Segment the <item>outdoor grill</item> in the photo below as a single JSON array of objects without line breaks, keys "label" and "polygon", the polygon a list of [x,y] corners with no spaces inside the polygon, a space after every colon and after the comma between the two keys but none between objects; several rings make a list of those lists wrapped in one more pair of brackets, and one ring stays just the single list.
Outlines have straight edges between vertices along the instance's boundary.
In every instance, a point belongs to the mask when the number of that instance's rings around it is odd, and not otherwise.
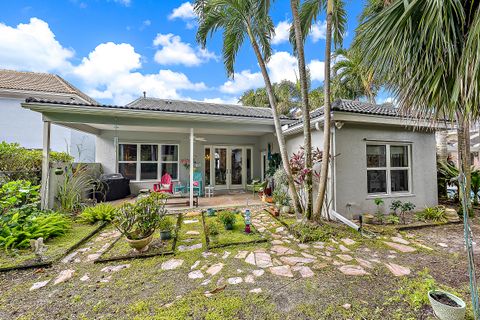
[{"label": "outdoor grill", "polygon": [[111,201],[124,198],[130,195],[130,188],[129,184],[130,180],[119,173],[114,174],[104,174],[100,176],[101,185],[98,191],[95,192],[95,198],[99,201]]}]

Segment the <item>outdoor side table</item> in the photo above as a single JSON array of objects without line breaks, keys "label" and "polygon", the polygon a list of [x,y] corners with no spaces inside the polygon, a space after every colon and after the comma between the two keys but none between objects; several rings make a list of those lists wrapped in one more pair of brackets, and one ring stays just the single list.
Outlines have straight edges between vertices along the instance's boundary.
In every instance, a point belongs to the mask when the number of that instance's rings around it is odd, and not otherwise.
[{"label": "outdoor side table", "polygon": [[205,189],[205,195],[206,197],[210,197],[214,196],[214,186],[206,186]]}]

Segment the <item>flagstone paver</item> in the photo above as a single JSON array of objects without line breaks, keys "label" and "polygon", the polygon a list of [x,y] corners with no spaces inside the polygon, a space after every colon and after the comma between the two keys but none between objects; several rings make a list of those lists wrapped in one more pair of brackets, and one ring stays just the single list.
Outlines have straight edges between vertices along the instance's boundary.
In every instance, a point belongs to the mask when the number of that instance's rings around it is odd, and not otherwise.
[{"label": "flagstone paver", "polygon": [[252,272],[254,276],[258,277],[262,276],[265,272],[263,269],[259,269],[257,270],[253,270]]},{"label": "flagstone paver", "polygon": [[385,241],[383,242],[390,247],[403,253],[409,253],[417,251],[418,250],[410,246],[393,242]]},{"label": "flagstone paver", "polygon": [[404,267],[397,264],[391,263],[385,263],[386,266],[394,276],[398,277],[408,275],[412,272],[411,271],[408,267]]},{"label": "flagstone paver", "polygon": [[286,265],[282,265],[284,266],[277,266],[269,268],[269,271],[273,274],[279,276],[288,277],[292,278],[293,276],[293,274],[290,266]]},{"label": "flagstone paver", "polygon": [[51,279],[39,282],[34,283],[30,288],[29,291],[33,291],[41,288],[46,286],[51,280],[49,280]]},{"label": "flagstone paver", "polygon": [[197,279],[204,278],[204,276],[201,270],[193,270],[195,271],[191,271],[188,275],[189,278],[192,279]]},{"label": "flagstone paver", "polygon": [[245,259],[249,252],[247,251],[239,251],[235,257],[237,259]]},{"label": "flagstone paver", "polygon": [[305,266],[295,266],[291,268],[294,271],[298,271],[300,274],[302,278],[314,277],[314,273],[309,267]]},{"label": "flagstone paver", "polygon": [[350,252],[351,250],[343,245],[341,244],[340,243],[339,248],[342,252]]},{"label": "flagstone paver", "polygon": [[346,245],[352,245],[356,243],[357,242],[349,238],[342,238],[341,241]]},{"label": "flagstone paver", "polygon": [[394,242],[401,243],[399,244],[409,245],[410,243],[411,242],[400,237],[391,237],[391,240]]},{"label": "flagstone paver", "polygon": [[115,272],[119,271],[123,269],[130,268],[130,264],[124,264],[126,265],[109,266],[105,267],[100,270],[103,272],[109,273],[111,272]]},{"label": "flagstone paver", "polygon": [[254,276],[252,275],[247,275],[246,277],[245,275],[244,282],[247,283],[254,283],[255,281]]},{"label": "flagstone paver", "polygon": [[280,259],[282,262],[288,265],[292,266],[304,264],[308,264],[314,262],[316,259],[307,258],[303,257],[281,256]]},{"label": "flagstone paver", "polygon": [[202,248],[203,244],[201,243],[197,243],[199,244],[196,244],[189,246],[182,245],[178,246],[178,250],[182,252],[189,251],[191,251]]},{"label": "flagstone paver", "polygon": [[162,263],[161,268],[163,270],[173,270],[179,267],[183,264],[184,260],[178,259],[171,259],[167,261]]},{"label": "flagstone paver", "polygon": [[368,275],[368,271],[367,273],[361,266],[353,265],[345,265],[340,267],[339,266],[339,270],[346,275],[353,276],[359,276]]},{"label": "flagstone paver", "polygon": [[359,264],[360,265],[365,268],[372,269],[373,267],[372,263],[371,262],[360,258],[356,258],[356,260]]},{"label": "flagstone paver", "polygon": [[296,251],[294,250],[284,246],[280,245],[273,245],[270,250],[277,254],[277,255],[294,254],[298,251]]},{"label": "flagstone paver", "polygon": [[200,260],[197,260],[191,267],[190,269],[192,270],[197,268],[199,266],[200,262]]},{"label": "flagstone paver", "polygon": [[228,283],[233,285],[238,284],[243,282],[243,279],[240,277],[231,277],[233,278],[228,278],[227,281]]},{"label": "flagstone paver", "polygon": [[65,282],[72,278],[75,272],[76,271],[72,269],[68,269],[60,272],[60,273],[54,281],[53,285],[61,284],[59,283]]},{"label": "flagstone paver", "polygon": [[262,293],[262,289],[260,288],[255,288],[253,289],[248,292],[253,293],[257,294]]},{"label": "flagstone paver", "polygon": [[353,260],[353,257],[349,255],[345,254],[340,254],[336,256],[338,257],[338,258],[344,261],[348,262]]},{"label": "flagstone paver", "polygon": [[209,267],[205,272],[213,276],[220,272],[223,269],[224,265],[223,263],[218,263]]}]

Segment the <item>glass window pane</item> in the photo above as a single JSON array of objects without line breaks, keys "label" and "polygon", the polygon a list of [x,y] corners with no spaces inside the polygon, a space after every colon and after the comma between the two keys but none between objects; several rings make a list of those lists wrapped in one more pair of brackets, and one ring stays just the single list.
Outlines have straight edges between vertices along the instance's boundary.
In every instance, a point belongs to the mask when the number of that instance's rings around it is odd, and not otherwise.
[{"label": "glass window pane", "polygon": [[205,151],[205,158],[204,156],[205,162],[204,161],[205,169],[205,182],[206,186],[209,186],[210,184],[210,159],[211,155],[210,152],[210,148],[206,148]]},{"label": "glass window pane", "polygon": [[406,146],[391,146],[390,149],[390,166],[393,167],[408,167],[408,147]]},{"label": "glass window pane", "polygon": [[384,145],[367,145],[367,166],[368,168],[377,167],[386,167],[386,146]]},{"label": "glass window pane", "polygon": [[141,161],[158,161],[158,145],[141,145]]},{"label": "glass window pane", "polygon": [[120,173],[125,177],[131,180],[136,180],[136,163],[119,163],[119,173]]},{"label": "glass window pane", "polygon": [[408,170],[392,170],[391,173],[391,186],[392,192],[405,192],[409,191],[408,180]]},{"label": "glass window pane", "polygon": [[158,178],[158,164],[156,163],[141,163],[141,168],[140,166],[141,171],[140,174],[141,180],[157,180]]},{"label": "glass window pane", "polygon": [[385,193],[387,192],[386,185],[386,170],[368,170],[367,173],[367,185],[368,193]]},{"label": "glass window pane", "polygon": [[225,148],[215,148],[214,154],[215,158],[214,162],[215,176],[215,185],[226,185],[227,177],[226,178],[227,168],[227,149]]},{"label": "glass window pane", "polygon": [[246,158],[247,164],[246,162],[247,178],[247,184],[250,184],[252,181],[252,150],[247,148],[246,151]]},{"label": "glass window pane", "polygon": [[242,166],[243,161],[242,158],[242,148],[232,148],[231,151],[231,166],[230,170],[231,174],[231,184],[242,184],[243,179],[242,174],[243,169]]},{"label": "glass window pane", "polygon": [[161,168],[161,173],[162,177],[165,173],[171,174],[170,175],[174,181],[178,179],[178,163],[162,163]]},{"label": "glass window pane", "polygon": [[162,156],[162,161],[178,161],[178,146],[176,145],[163,145],[161,146]]},{"label": "glass window pane", "polygon": [[137,145],[135,144],[120,144],[119,147],[119,161],[136,161],[137,159]]}]

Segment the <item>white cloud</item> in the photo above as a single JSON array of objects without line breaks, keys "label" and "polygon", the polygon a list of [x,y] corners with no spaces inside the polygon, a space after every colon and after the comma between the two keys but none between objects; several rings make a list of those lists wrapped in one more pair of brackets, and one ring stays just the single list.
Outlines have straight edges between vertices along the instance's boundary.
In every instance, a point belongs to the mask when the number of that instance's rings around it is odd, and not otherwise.
[{"label": "white cloud", "polygon": [[294,56],[287,52],[281,51],[273,54],[269,61],[267,65],[270,76],[272,82],[275,83],[279,82],[283,80],[289,80],[293,82],[296,82],[298,78],[298,73],[297,60]]},{"label": "white cloud", "polygon": [[153,42],[154,45],[161,47],[155,54],[154,58],[156,62],[162,65],[176,65],[197,66],[212,59],[216,60],[218,58],[214,53],[210,52],[206,49],[197,48],[197,49],[192,48],[190,44],[182,42],[180,36],[169,33],[170,34],[157,34],[157,35]]},{"label": "white cloud", "polygon": [[324,81],[325,69],[325,62],[321,61],[314,59],[313,61],[312,59],[308,65],[308,67],[310,71],[311,80],[314,81],[320,81],[320,82]]},{"label": "white cloud", "polygon": [[279,22],[275,28],[275,35],[272,40],[272,44],[277,45],[281,43],[286,42],[290,39],[289,38],[291,23],[287,20]]},{"label": "white cloud", "polygon": [[189,2],[184,2],[186,3],[182,3],[179,7],[175,8],[172,12],[168,17],[169,21],[170,20],[180,19],[186,22],[187,29],[191,29],[195,27],[196,23],[196,15],[194,11],[193,5]]},{"label": "white cloud", "polygon": [[326,39],[326,32],[327,22],[325,21],[318,21],[314,24],[313,24],[310,32],[310,36],[312,40],[313,43],[315,43],[322,39]]},{"label": "white cloud", "polygon": [[68,60],[74,56],[73,50],[65,48],[55,39],[55,35],[51,30],[46,22],[37,18],[31,18],[28,24],[20,24],[15,27],[11,27],[4,24],[0,23],[0,65],[5,68],[20,70],[38,71],[38,72],[66,70],[70,68],[70,63]]},{"label": "white cloud", "polygon": [[236,97],[230,97],[226,98],[205,98],[204,97],[203,102],[205,102],[220,104],[234,104],[239,105],[238,98]]},{"label": "white cloud", "polygon": [[132,0],[114,0],[114,2],[119,3],[123,5],[128,7],[129,5],[130,7],[131,1]]},{"label": "white cloud", "polygon": [[235,73],[233,79],[227,81],[220,87],[220,91],[226,93],[230,94],[234,94],[241,93],[249,89],[253,88],[257,88],[263,86],[264,84],[263,78],[260,72],[252,73],[248,70],[244,70],[239,73]]}]

